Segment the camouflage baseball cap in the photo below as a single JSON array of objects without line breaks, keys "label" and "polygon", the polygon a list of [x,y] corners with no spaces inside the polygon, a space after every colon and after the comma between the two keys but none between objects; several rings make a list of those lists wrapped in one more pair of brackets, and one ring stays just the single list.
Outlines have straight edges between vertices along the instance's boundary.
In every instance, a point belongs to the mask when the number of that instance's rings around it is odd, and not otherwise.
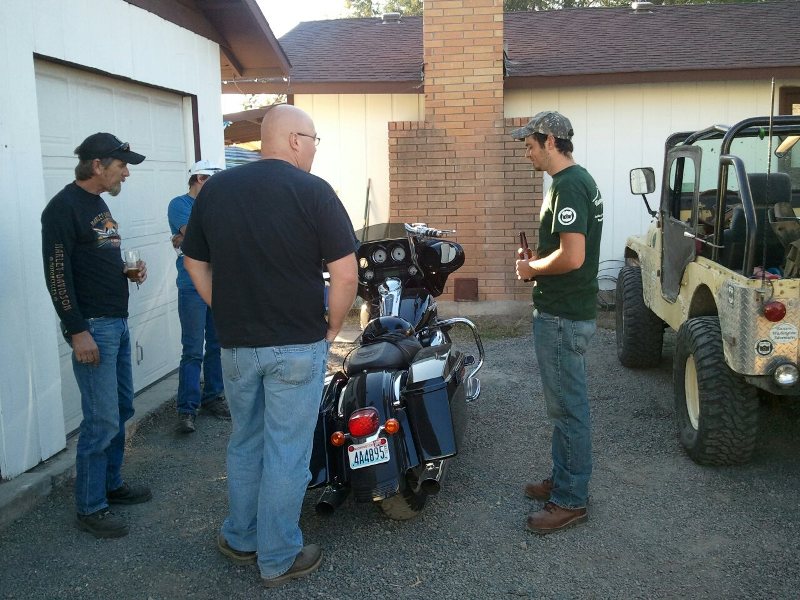
[{"label": "camouflage baseball cap", "polygon": [[543,111],[538,113],[524,126],[511,132],[512,138],[516,140],[523,140],[534,133],[539,133],[545,135],[552,135],[557,138],[565,139],[569,140],[574,134],[570,121],[565,117],[556,111]]}]

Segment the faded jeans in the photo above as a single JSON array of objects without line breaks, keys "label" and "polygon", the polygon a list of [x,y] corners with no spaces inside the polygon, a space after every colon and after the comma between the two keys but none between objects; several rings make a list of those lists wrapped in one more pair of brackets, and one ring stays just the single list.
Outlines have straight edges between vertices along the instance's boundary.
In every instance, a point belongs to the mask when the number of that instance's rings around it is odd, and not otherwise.
[{"label": "faded jeans", "polygon": [[544,397],[548,415],[553,425],[552,444],[552,473],[553,487],[550,498],[553,503],[564,508],[581,508],[586,506],[588,501],[588,487],[592,470],[591,421],[587,394],[585,353],[596,329],[596,321],[574,321],[535,310],[533,318],[534,345],[542,381]]},{"label": "faded jeans", "polygon": [[329,345],[325,339],[315,343],[272,347],[222,349],[222,361],[225,387],[233,425],[227,451],[229,514],[222,526],[222,532],[229,545],[239,551],[257,551],[259,569],[263,578],[273,578],[286,573],[304,545],[299,519],[306,488],[311,478],[309,463],[323,386]]},{"label": "faded jeans", "polygon": [[[178,289],[178,312],[181,325],[182,354],[179,369],[179,379],[177,399],[177,412],[183,415],[189,414],[195,415],[200,406],[219,397],[224,394],[222,371],[220,359],[220,348],[211,310],[194,289]],[[201,369],[203,377],[202,391],[200,386]]]},{"label": "faded jeans", "polygon": [[127,319],[121,318],[88,318],[89,330],[99,350],[100,362],[97,367],[78,362],[73,352],[72,360],[73,369],[81,395],[83,417],[77,446],[75,492],[77,512],[82,515],[87,515],[107,507],[107,491],[116,489],[122,485],[121,466],[123,461],[125,438],[125,423],[134,413],[130,340]]}]

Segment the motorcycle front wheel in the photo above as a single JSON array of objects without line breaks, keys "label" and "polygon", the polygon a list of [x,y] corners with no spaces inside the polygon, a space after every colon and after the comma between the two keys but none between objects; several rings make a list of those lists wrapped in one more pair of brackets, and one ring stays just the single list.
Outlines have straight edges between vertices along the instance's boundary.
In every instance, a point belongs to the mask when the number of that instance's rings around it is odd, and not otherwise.
[{"label": "motorcycle front wheel", "polygon": [[400,490],[394,495],[379,502],[380,509],[385,515],[391,519],[400,521],[409,520],[415,517],[422,511],[427,499],[427,494],[421,490],[418,492],[414,492],[413,487],[413,482],[407,480],[401,484]]}]

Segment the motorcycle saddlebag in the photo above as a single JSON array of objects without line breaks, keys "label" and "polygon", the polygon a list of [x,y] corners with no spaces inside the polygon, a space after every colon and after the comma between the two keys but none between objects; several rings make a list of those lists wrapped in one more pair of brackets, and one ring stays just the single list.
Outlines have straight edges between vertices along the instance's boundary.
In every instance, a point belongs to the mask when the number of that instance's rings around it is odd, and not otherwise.
[{"label": "motorcycle saddlebag", "polygon": [[419,452],[421,461],[428,461],[454,456],[463,437],[466,420],[466,410],[465,387],[463,383],[463,354],[453,351],[450,343],[437,346],[423,348],[417,353],[410,367],[407,381],[402,394],[404,399],[416,446]]}]

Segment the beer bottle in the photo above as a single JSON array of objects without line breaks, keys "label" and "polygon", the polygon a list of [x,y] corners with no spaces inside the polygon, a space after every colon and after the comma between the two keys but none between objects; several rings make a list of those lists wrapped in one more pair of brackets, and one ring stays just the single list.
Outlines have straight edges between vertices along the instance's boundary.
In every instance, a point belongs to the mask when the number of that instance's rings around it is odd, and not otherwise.
[{"label": "beer bottle", "polygon": [[[528,244],[526,235],[524,231],[519,231],[519,247],[518,254],[519,260],[526,260],[530,261],[533,257],[533,252]],[[522,281],[528,282],[533,281],[532,277]]]}]

